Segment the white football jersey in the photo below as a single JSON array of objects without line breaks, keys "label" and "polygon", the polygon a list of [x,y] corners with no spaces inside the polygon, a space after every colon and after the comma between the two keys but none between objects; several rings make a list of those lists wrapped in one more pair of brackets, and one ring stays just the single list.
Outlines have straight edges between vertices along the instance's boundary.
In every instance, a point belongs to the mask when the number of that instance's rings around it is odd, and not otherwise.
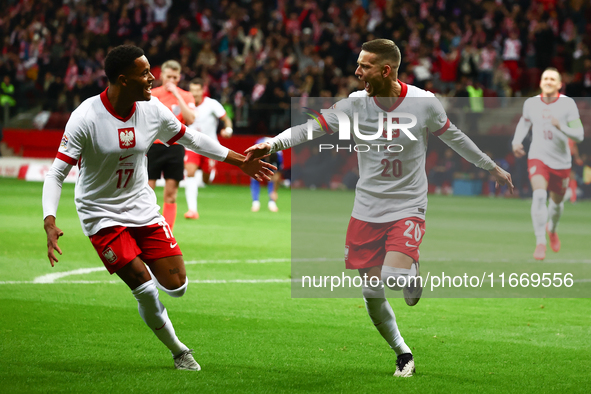
[{"label": "white football jersey", "polygon": [[[350,120],[353,131],[354,117],[358,117],[359,134],[366,136],[375,135],[379,129],[380,123],[384,124],[382,136],[374,140],[363,140],[351,131],[355,144],[369,146],[371,150],[364,152],[365,146],[357,152],[360,178],[356,187],[356,194],[352,216],[365,222],[384,223],[408,217],[424,218],[426,213],[428,184],[425,168],[428,132],[440,136],[450,127],[450,122],[439,100],[431,93],[399,81],[402,88],[400,96],[391,108],[383,108],[375,97],[368,97],[366,91],[353,92],[347,99],[338,102],[332,107],[345,113]],[[410,124],[416,120],[416,125],[408,128],[409,133],[417,139],[413,140],[401,130],[393,129],[391,141],[386,138],[386,113],[400,114],[399,118],[395,117],[393,123]],[[330,132],[339,132],[338,115],[322,113]],[[391,146],[390,152],[386,146]]]},{"label": "white football jersey", "polygon": [[526,100],[523,107],[523,118],[532,122],[532,141],[528,155],[528,159],[538,159],[545,163],[548,167],[555,169],[567,169],[571,168],[571,154],[568,141],[569,138],[561,131],[552,125],[551,121],[552,117],[556,118],[561,124],[567,124],[571,121],[581,118],[576,104],[574,100],[567,96],[561,95],[554,101],[548,104],[542,100],[541,95],[537,95]]},{"label": "white football jersey", "polygon": [[[158,138],[170,145],[182,138],[181,142],[192,144],[192,135],[188,137],[185,128],[167,107],[154,97],[150,101],[136,102],[128,117],[122,118],[117,115],[107,97],[106,89],[103,93],[85,100],[72,114],[67,124],[56,158],[72,165],[78,164],[80,169],[75,189],[75,202],[84,233],[89,236],[97,233],[100,229],[117,225],[131,227],[150,225],[164,220],[160,214],[154,191],[148,186],[147,163],[146,153],[154,141]],[[223,153],[216,159],[224,160]]]},{"label": "white football jersey", "polygon": [[194,122],[188,127],[194,130],[204,133],[212,139],[217,139],[217,130],[220,117],[221,119],[226,113],[224,107],[216,100],[206,97],[205,97],[200,105],[197,105],[194,110],[195,116]]}]

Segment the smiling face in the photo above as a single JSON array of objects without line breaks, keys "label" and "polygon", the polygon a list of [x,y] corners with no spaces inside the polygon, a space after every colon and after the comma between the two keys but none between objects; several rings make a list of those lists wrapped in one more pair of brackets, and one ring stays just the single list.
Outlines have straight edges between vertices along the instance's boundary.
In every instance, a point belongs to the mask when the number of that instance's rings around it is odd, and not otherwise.
[{"label": "smiling face", "polygon": [[365,90],[370,97],[377,96],[388,96],[390,87],[389,78],[392,74],[392,70],[391,66],[387,64],[376,54],[362,50],[359,55],[357,62],[358,66],[355,72],[355,76],[360,80],[364,82]]},{"label": "smiling face", "polygon": [[150,64],[145,56],[141,56],[134,61],[134,64],[125,75],[126,87],[135,101],[149,101],[151,98],[151,92],[152,84],[155,79],[150,70]]},{"label": "smiling face", "polygon": [[546,97],[555,97],[558,93],[562,86],[560,74],[556,71],[552,70],[546,70],[542,75],[540,82],[540,87],[542,91],[542,95]]}]

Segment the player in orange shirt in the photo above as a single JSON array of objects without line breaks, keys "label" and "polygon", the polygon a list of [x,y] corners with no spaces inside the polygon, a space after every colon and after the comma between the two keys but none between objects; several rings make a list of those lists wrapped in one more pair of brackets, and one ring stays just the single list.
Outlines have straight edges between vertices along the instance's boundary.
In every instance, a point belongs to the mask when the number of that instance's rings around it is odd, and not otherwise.
[{"label": "player in orange shirt", "polygon": [[[164,217],[171,228],[174,226],[177,210],[176,200],[180,181],[184,178],[184,162],[185,150],[182,145],[175,144],[168,147],[157,139],[147,153],[149,186],[155,189],[157,180],[163,175],[165,179],[163,213]],[[162,86],[152,89],[152,96],[156,97],[171,110],[181,123],[188,125],[193,124],[195,117],[195,102],[193,97],[189,92],[177,87],[180,80],[181,70],[180,64],[174,60],[169,60],[162,65],[160,78],[162,82]]]}]

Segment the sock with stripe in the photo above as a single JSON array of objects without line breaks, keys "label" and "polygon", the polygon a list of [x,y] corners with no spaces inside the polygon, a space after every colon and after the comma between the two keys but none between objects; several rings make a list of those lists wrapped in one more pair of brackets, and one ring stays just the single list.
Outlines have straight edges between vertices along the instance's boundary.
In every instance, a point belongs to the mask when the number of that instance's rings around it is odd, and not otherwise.
[{"label": "sock with stripe", "polygon": [[175,333],[174,328],[168,316],[166,309],[160,301],[158,291],[153,281],[151,280],[135,288],[132,292],[138,303],[139,314],[147,325],[164,345],[170,350],[173,356],[175,356],[188,349],[184,344],[180,342]]},{"label": "sock with stripe", "polygon": [[547,198],[547,194],[546,190],[541,189],[533,190],[531,212],[532,222],[536,239],[536,245],[542,244],[546,245],[546,238],[545,229],[548,217],[548,210],[546,206]]},{"label": "sock with stripe", "polygon": [[555,233],[557,228],[558,223],[564,209],[564,200],[560,204],[556,204],[551,198],[548,205],[548,213],[549,219],[548,227],[550,232]]},{"label": "sock with stripe", "polygon": [[363,296],[365,301],[367,311],[373,323],[382,336],[396,353],[398,355],[406,353],[412,353],[410,349],[406,344],[399,331],[394,313],[388,301],[385,297],[384,286],[381,280],[377,287],[365,286],[362,287]]}]

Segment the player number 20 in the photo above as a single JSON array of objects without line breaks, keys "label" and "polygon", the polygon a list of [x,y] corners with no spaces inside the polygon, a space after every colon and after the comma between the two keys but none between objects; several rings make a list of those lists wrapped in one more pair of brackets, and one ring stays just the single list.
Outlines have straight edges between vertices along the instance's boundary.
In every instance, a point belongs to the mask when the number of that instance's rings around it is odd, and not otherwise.
[{"label": "player number 20", "polygon": [[[402,174],[402,163],[400,160],[396,159],[391,161],[387,159],[381,159],[381,164],[385,166],[384,167],[382,171],[381,176],[385,177],[389,177],[393,176],[397,178],[399,178]],[[391,175],[390,173],[391,170]]]},{"label": "player number 20", "polygon": [[413,237],[413,227],[414,229],[414,239],[418,242],[421,238],[423,234],[421,229],[418,223],[414,223],[413,221],[409,220],[408,219],[405,223],[405,225],[409,226],[407,228],[403,234],[404,236],[412,239]]},{"label": "player number 20", "polygon": [[134,172],[134,169],[120,169],[116,171],[117,177],[118,175],[117,182],[117,187],[118,189],[127,187],[130,180]]}]

